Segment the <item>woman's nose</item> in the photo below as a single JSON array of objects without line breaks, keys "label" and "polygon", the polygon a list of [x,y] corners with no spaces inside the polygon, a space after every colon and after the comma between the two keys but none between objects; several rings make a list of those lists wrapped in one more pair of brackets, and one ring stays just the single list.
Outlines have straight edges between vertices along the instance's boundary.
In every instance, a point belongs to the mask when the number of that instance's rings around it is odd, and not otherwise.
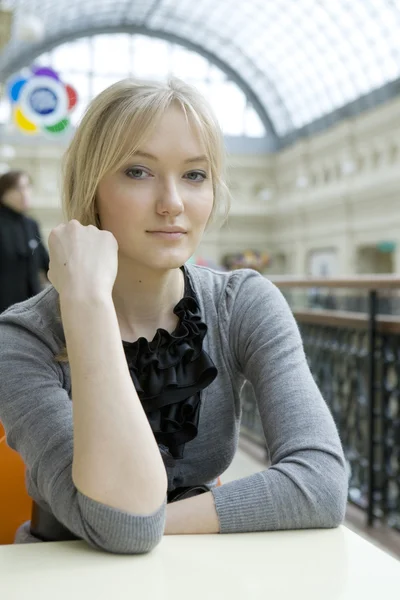
[{"label": "woman's nose", "polygon": [[168,214],[175,215],[180,214],[183,210],[183,203],[179,189],[175,181],[167,181],[161,188],[159,193],[159,197],[157,205],[157,211],[161,214]]}]

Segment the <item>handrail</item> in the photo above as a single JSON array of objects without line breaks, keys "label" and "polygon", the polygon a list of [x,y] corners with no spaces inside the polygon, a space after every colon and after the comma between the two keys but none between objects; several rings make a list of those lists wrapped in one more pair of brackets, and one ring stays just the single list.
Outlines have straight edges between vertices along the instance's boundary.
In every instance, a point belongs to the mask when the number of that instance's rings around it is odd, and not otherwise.
[{"label": "handrail", "polygon": [[374,289],[400,289],[400,275],[372,275],[363,275],[338,278],[326,278],[287,276],[268,276],[268,279],[279,288],[297,287],[308,288],[319,287],[342,288],[356,288],[369,290]]},{"label": "handrail", "polygon": [[[355,477],[355,487],[363,495],[361,504],[354,499],[366,512],[368,526],[372,526],[376,518],[382,518],[382,506],[387,514],[392,510],[388,503],[390,475],[380,473],[385,457],[391,452],[393,441],[385,438],[388,419],[385,407],[390,401],[387,385],[387,370],[392,363],[397,367],[400,329],[400,316],[384,313],[392,307],[379,299],[397,301],[400,294],[400,274],[390,275],[379,275],[369,274],[336,278],[283,276],[265,276],[280,289],[304,288],[300,296],[315,288],[320,288],[319,292],[331,296],[335,288],[359,289],[358,293],[350,293],[349,300],[354,297],[365,301],[356,303],[365,312],[351,311],[352,302],[344,303],[349,310],[316,307],[296,308],[296,293],[287,295],[295,318],[303,335],[310,365],[314,365],[316,377],[330,381],[329,351],[335,355],[338,348],[341,360],[346,360],[345,352],[350,351],[357,359],[349,366],[360,370],[362,378],[362,390],[354,390],[352,381],[346,381],[348,390],[343,392],[344,379],[349,376],[346,368],[340,372],[328,391],[327,400],[338,418],[338,428],[346,426],[346,414],[343,423],[337,407],[343,393],[353,396],[362,393],[364,437],[362,441],[362,449],[350,448],[351,452],[355,451],[358,460],[357,467],[360,471]],[[253,432],[259,443],[265,444],[264,436],[258,434],[254,408],[247,409],[250,416],[245,428]],[[342,294],[337,293],[337,301],[330,305],[341,304]],[[326,346],[327,355],[320,356],[320,348]],[[314,297],[304,304],[317,304]],[[256,407],[255,398],[246,405]],[[343,337],[341,329],[348,329]],[[330,288],[329,293],[322,288]],[[349,462],[354,459],[349,455]],[[387,349],[389,357],[384,354]],[[357,396],[353,402],[358,403]],[[357,411],[357,419],[361,418]]]},{"label": "handrail", "polygon": [[368,298],[368,317],[362,314],[352,313],[343,314],[343,311],[306,310],[294,311],[296,318],[301,321],[315,324],[318,320],[320,325],[328,325],[328,320],[332,326],[337,326],[340,319],[348,328],[351,322],[355,328],[366,327],[368,350],[368,367],[367,371],[368,379],[368,476],[367,524],[372,527],[376,515],[374,509],[377,474],[374,467],[378,446],[375,435],[377,414],[378,416],[376,389],[376,366],[377,332],[394,333],[400,332],[400,323],[397,318],[378,314],[378,300],[379,292],[383,290],[400,290],[400,275],[376,275],[364,275],[343,277],[335,279],[334,278],[283,276],[271,276],[270,281],[280,288],[329,288],[333,289],[346,288],[364,290]]},{"label": "handrail", "polygon": [[[359,329],[365,329],[368,325],[370,317],[367,313],[359,313],[347,311],[318,309],[298,310],[294,309],[293,313],[297,321],[305,323],[337,327],[345,327]],[[393,334],[400,334],[400,317],[389,315],[376,315],[376,331],[380,333]]]}]

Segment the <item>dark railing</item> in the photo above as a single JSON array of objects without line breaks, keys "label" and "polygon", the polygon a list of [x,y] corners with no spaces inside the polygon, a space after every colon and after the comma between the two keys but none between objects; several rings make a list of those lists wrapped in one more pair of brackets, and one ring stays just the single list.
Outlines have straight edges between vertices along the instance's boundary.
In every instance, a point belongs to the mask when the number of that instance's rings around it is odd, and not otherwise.
[{"label": "dark railing", "polygon": [[[371,277],[331,280],[273,278],[274,283],[282,290],[291,305],[302,335],[306,354],[313,375],[332,413],[340,433],[349,469],[349,500],[365,511],[368,525],[372,525],[376,519],[400,531],[400,318],[391,315],[379,314],[379,299],[391,289],[392,297],[396,298],[400,284],[400,278],[389,276]],[[359,298],[362,290],[368,311],[363,313],[337,310],[300,308],[308,305],[308,295],[296,296],[296,289],[315,290],[330,290],[324,293],[332,298],[338,290],[348,288]],[[250,384],[246,384],[243,390],[243,406],[242,433],[262,445],[266,444],[256,406],[254,395]]]}]

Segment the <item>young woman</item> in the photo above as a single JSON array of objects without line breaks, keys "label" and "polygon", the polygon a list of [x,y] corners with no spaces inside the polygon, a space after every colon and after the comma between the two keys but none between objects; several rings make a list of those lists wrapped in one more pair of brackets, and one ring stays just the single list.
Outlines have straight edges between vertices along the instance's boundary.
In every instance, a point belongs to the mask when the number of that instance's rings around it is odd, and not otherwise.
[{"label": "young woman", "polygon": [[[92,102],[66,154],[64,196],[67,223],[54,228],[49,238],[51,287],[34,298],[5,312],[0,319],[0,414],[10,446],[20,453],[26,465],[28,490],[35,502],[32,520],[18,532],[17,541],[81,538],[98,548],[118,553],[139,553],[151,550],[165,534],[224,533],[339,526],[344,516],[347,493],[346,471],[340,442],[332,417],[309,372],[296,322],[279,291],[267,280],[251,269],[225,273],[185,264],[195,251],[210,220],[220,212],[224,192],[222,135],[210,108],[195,89],[175,79],[167,85],[122,81],[107,89]],[[237,447],[241,411],[240,391],[245,379],[253,384],[271,458],[270,469],[218,487],[218,476],[230,465]]]},{"label": "young woman", "polygon": [[44,278],[49,266],[49,259],[47,251],[42,242],[38,225],[36,221],[25,214],[29,207],[31,195],[31,183],[28,174],[23,171],[16,170],[7,172],[0,176],[0,313],[13,304],[23,301],[39,293],[42,287],[40,278]]}]

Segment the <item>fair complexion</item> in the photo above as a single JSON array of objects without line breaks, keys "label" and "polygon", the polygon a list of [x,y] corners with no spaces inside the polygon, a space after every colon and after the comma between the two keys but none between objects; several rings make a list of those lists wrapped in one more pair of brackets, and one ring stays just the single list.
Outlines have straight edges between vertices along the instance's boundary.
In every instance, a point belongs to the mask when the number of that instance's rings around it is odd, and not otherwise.
[{"label": "fair complexion", "polygon": [[212,210],[213,202],[213,189],[209,166],[204,147],[180,108],[173,106],[168,111],[146,143],[117,171],[105,176],[98,187],[97,206],[102,229],[113,232],[119,244],[118,271],[113,291],[113,296],[123,337],[127,341],[134,341],[142,335],[148,339],[152,339],[157,329],[161,327],[172,331],[176,325],[176,318],[171,311],[182,296],[183,276],[179,268],[195,251],[200,241]]},{"label": "fair complexion", "polygon": [[[128,371],[120,337],[132,341],[143,335],[151,340],[159,326],[172,332],[177,322],[171,310],[182,297],[183,281],[180,266],[191,256],[200,240],[212,210],[213,194],[208,162],[198,136],[178,108],[172,107],[165,114],[152,135],[136,155],[119,171],[105,176],[98,187],[97,202],[101,230],[72,221],[53,230],[49,238],[50,262],[49,278],[59,293],[62,317],[70,363],[73,395],[74,440],[73,477],[76,487],[84,494],[107,505],[136,514],[149,514],[161,507],[167,492],[167,477],[159,450]],[[217,516],[211,492],[203,496],[167,505],[166,533],[210,533],[219,531]]]},{"label": "fair complexion", "polygon": [[23,213],[28,209],[31,201],[31,185],[28,175],[22,174],[19,179],[16,186],[12,189],[7,190],[3,196],[2,201],[4,205],[18,212]]},{"label": "fair complexion", "polygon": [[200,534],[204,534],[219,533],[220,529],[213,496],[211,492],[209,492],[184,500],[178,501],[167,505],[166,518],[165,535]]},{"label": "fair complexion", "polygon": [[93,226],[84,227],[75,220],[54,229],[49,238],[50,262],[49,279],[59,293],[61,312],[71,372],[74,442],[72,473],[74,484],[80,492],[98,502],[123,511],[140,515],[150,514],[160,508],[164,501],[167,487],[166,472],[155,439],[132,382],[122,347],[116,312],[112,299],[112,289],[117,272],[118,244],[112,233],[100,230]]}]

